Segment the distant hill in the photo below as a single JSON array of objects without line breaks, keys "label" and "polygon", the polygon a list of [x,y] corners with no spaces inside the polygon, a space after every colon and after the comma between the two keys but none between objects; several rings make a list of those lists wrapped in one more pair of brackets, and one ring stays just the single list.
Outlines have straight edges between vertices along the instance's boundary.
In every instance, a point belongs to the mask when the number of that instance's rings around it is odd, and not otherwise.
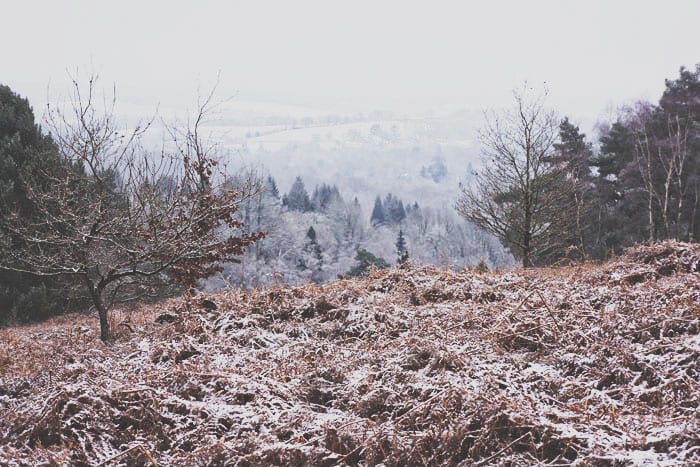
[{"label": "distant hill", "polygon": [[[427,206],[453,206],[459,191],[458,184],[467,178],[469,168],[478,166],[479,152],[476,134],[484,119],[479,111],[452,106],[410,114],[402,114],[379,110],[360,112],[335,112],[331,110],[261,101],[233,99],[218,106],[203,126],[203,137],[219,144],[220,155],[231,171],[251,166],[273,174],[283,192],[289,188],[297,176],[302,176],[308,186],[332,182],[350,199],[357,197],[368,211],[376,194],[390,192]],[[436,159],[443,161],[447,170],[445,176],[437,183],[429,177],[421,176],[421,169],[428,167]],[[135,124],[137,115],[149,115],[149,109],[135,105],[122,105],[125,120]],[[160,111],[166,121],[177,120],[184,125],[187,115],[170,107],[162,107]],[[157,147],[169,139],[167,133],[156,129],[145,143],[150,147]]]},{"label": "distant hill", "polygon": [[17,465],[497,465],[570,465],[688,465],[700,462],[700,245],[668,243],[633,248],[607,263],[502,272],[452,271],[428,267],[374,271],[369,277],[305,287],[278,286],[177,300],[115,313],[116,343],[107,347],[99,340],[95,319],[78,315],[64,316],[40,325],[0,330],[0,464]]}]

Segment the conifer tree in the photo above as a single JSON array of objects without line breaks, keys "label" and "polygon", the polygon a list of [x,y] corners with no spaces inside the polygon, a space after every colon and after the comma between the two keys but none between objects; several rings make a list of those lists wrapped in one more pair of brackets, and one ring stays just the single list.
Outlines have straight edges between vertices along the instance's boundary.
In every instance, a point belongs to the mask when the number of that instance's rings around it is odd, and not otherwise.
[{"label": "conifer tree", "polygon": [[404,208],[403,203],[399,198],[390,193],[389,192],[385,198],[383,206],[386,220],[387,224],[395,225],[400,223],[404,220],[406,216],[406,212]]},{"label": "conifer tree", "polygon": [[407,262],[409,258],[409,254],[407,248],[405,239],[402,228],[400,229],[397,238],[396,242],[397,260],[397,264],[401,265]]},{"label": "conifer tree", "polygon": [[[57,171],[62,164],[59,157],[58,149],[51,138],[43,134],[40,127],[36,124],[33,111],[28,101],[12,91],[9,87],[0,84],[0,218],[7,219],[15,212],[19,213],[25,220],[36,219],[36,213],[32,208],[28,192],[30,188],[25,179],[31,175],[31,182],[46,185],[45,174]],[[66,294],[55,290],[58,284],[56,278],[44,277],[36,277],[29,274],[0,268],[0,323],[15,320],[23,321],[43,318],[60,310]],[[18,248],[23,241],[9,230],[5,231],[0,230],[0,257],[10,255],[12,250]]]},{"label": "conifer tree", "polygon": [[337,187],[325,184],[316,187],[311,198],[311,202],[314,211],[326,213],[333,202],[342,201],[342,198]]},{"label": "conifer tree", "polygon": [[571,214],[573,221],[570,226],[569,232],[564,232],[562,248],[553,252],[552,257],[557,258],[565,255],[568,248],[574,246],[579,250],[579,254],[585,257],[590,243],[588,236],[592,223],[591,214],[593,185],[592,176],[589,168],[593,154],[591,146],[586,140],[586,135],[580,132],[579,127],[574,125],[565,116],[559,127],[559,142],[554,144],[555,151],[551,161],[561,170],[571,187],[566,204],[573,207]]},{"label": "conifer tree", "polygon": [[313,226],[310,226],[306,235],[306,240],[304,248],[305,258],[302,258],[303,269],[307,269],[311,270],[311,280],[316,283],[320,283],[323,279],[322,275],[323,271],[323,251],[317,240],[317,235]]},{"label": "conifer tree", "polygon": [[274,179],[271,175],[268,175],[266,182],[266,188],[267,194],[273,198],[278,199],[280,198],[280,194],[275,180]]},{"label": "conifer tree", "polygon": [[349,270],[345,275],[347,277],[355,277],[368,275],[371,268],[374,267],[378,269],[384,269],[390,266],[383,258],[378,257],[364,249],[359,249],[356,254],[355,259],[358,263]]},{"label": "conifer tree", "polygon": [[385,210],[379,195],[377,195],[374,205],[370,220],[372,226],[375,227],[381,226],[387,223],[387,220]]},{"label": "conifer tree", "polygon": [[302,212],[308,212],[313,210],[313,208],[308,193],[300,176],[297,176],[289,192],[283,200],[283,204],[287,206],[290,210],[294,210]]}]

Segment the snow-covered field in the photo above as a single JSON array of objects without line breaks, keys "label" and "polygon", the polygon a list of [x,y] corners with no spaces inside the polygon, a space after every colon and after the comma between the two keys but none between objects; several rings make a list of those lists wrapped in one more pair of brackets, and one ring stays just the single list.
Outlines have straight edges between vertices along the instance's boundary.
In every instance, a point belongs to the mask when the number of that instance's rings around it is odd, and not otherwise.
[{"label": "snow-covered field", "polygon": [[0,331],[0,464],[5,465],[605,465],[690,465],[700,462],[700,246],[666,243],[632,249],[616,260],[600,265],[584,264],[552,269],[488,273],[447,271],[431,268],[377,271],[367,278],[306,287],[277,287],[196,297],[190,302],[179,300],[115,314],[116,343],[106,346],[99,341],[95,319],[70,315],[45,324]]}]

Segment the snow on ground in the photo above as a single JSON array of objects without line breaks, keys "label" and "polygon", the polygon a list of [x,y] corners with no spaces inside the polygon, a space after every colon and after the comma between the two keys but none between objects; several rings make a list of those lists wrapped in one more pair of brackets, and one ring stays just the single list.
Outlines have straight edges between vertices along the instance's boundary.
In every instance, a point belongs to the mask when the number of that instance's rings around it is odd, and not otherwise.
[{"label": "snow on ground", "polygon": [[[177,300],[115,316],[117,342],[105,347],[97,338],[96,324],[81,316],[64,317],[46,325],[0,330],[0,464],[143,465],[585,465],[687,465],[700,462],[700,246],[668,243],[634,249],[606,264],[485,274],[418,268],[377,271],[368,278],[295,288],[278,287]],[[199,306],[205,298],[217,304],[214,311]]]}]

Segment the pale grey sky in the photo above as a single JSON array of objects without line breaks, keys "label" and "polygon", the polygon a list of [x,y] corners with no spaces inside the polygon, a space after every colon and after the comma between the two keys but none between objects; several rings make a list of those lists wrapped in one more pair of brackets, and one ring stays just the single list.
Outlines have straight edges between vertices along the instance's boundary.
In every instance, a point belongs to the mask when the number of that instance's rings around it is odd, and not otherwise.
[{"label": "pale grey sky", "polygon": [[552,105],[575,119],[590,120],[605,112],[605,108],[639,98],[658,99],[666,77],[675,77],[681,64],[691,67],[700,60],[700,0],[459,1],[334,1],[328,0],[260,1],[201,1],[183,0],[61,1],[2,0],[0,82],[29,97],[36,108],[45,101],[47,83],[54,89],[66,86],[66,69],[97,70],[107,83],[115,82],[121,99],[148,104],[181,98],[191,102],[199,84],[210,85],[220,70],[222,94],[237,92],[239,97],[327,107],[342,103],[361,103],[369,109],[398,107],[419,110],[434,101],[472,108],[503,105],[525,78],[533,84],[546,81],[552,92]]}]

